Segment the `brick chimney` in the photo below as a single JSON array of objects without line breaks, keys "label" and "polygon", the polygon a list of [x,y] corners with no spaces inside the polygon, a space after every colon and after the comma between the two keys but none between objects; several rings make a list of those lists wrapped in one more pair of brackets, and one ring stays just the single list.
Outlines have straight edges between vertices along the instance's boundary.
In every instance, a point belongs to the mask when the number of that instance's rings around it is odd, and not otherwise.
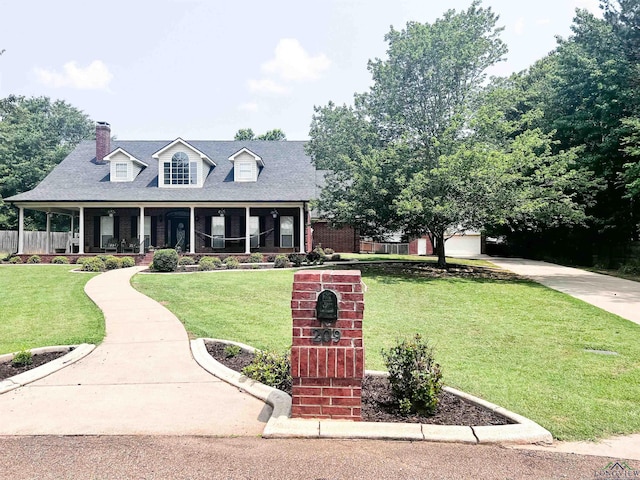
[{"label": "brick chimney", "polygon": [[96,122],[96,164],[102,164],[105,156],[111,151],[110,140],[111,132],[110,128],[110,124],[106,122]]}]

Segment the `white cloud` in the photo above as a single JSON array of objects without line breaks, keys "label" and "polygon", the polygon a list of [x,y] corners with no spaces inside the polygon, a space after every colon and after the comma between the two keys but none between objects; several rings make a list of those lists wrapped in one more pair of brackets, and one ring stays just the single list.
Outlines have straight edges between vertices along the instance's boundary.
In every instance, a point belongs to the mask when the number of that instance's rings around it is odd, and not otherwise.
[{"label": "white cloud", "polygon": [[521,35],[524,33],[525,27],[525,22],[524,17],[519,17],[514,25],[514,31],[517,35]]},{"label": "white cloud", "polygon": [[322,72],[328,69],[331,63],[328,57],[323,53],[313,56],[306,52],[298,40],[290,38],[280,39],[275,49],[275,57],[262,65],[263,71],[268,74],[274,74],[284,80],[291,81],[297,81],[314,80],[318,78]]},{"label": "white cloud", "polygon": [[264,78],[256,81],[252,79],[248,81],[248,87],[251,92],[265,93],[282,94],[287,92],[287,88],[273,80],[268,78]]},{"label": "white cloud", "polygon": [[242,111],[251,112],[255,112],[259,110],[259,106],[257,103],[253,102],[247,102],[238,106],[238,109]]},{"label": "white cloud", "polygon": [[35,71],[39,81],[45,85],[56,88],[65,87],[87,90],[107,90],[110,82],[113,76],[106,65],[101,60],[95,60],[85,68],[79,67],[75,61],[68,62],[63,67],[63,73],[46,69],[36,68]]}]

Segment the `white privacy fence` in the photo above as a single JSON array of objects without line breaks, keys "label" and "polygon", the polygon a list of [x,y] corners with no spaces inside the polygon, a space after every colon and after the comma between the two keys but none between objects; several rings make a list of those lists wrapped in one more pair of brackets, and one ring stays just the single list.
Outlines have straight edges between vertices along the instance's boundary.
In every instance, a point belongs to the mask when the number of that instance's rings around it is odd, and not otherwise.
[{"label": "white privacy fence", "polygon": [[[51,232],[48,234],[42,231],[24,231],[24,253],[45,254],[47,249],[47,235],[50,235],[50,252],[55,254],[56,250],[66,252],[69,242],[69,232]],[[16,253],[18,249],[18,231],[4,231],[0,230],[0,252]]]}]

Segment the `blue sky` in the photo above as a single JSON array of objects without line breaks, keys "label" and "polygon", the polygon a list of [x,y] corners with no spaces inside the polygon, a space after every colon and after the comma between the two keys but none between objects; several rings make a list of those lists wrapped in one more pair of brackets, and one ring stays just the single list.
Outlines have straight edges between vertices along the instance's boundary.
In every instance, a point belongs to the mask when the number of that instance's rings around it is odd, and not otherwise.
[{"label": "blue sky", "polygon": [[[62,99],[87,113],[93,120],[108,121],[119,139],[231,139],[239,128],[251,128],[258,134],[280,127],[290,140],[307,140],[314,105],[324,105],[329,101],[350,104],[354,93],[366,91],[370,83],[367,60],[386,55],[384,37],[391,25],[400,30],[409,21],[432,22],[449,8],[466,9],[472,0],[320,0],[313,2],[278,0],[165,0],[145,1],[0,0],[0,52],[0,99],[11,94]],[[510,49],[506,60],[489,73],[504,76],[526,68],[555,47],[557,35],[568,37],[576,6],[598,13],[598,0],[484,0],[483,4],[500,15],[499,25],[506,27],[502,37]]]}]

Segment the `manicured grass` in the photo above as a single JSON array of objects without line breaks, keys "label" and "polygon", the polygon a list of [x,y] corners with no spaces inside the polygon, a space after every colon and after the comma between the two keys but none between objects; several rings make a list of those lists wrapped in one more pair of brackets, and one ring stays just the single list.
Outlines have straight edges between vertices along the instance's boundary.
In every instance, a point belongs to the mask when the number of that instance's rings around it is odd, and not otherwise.
[{"label": "manicured grass", "polygon": [[[547,428],[559,439],[591,439],[640,431],[640,326],[562,294],[533,283],[524,281],[413,278],[406,275],[390,275],[373,266],[363,266],[363,279],[367,286],[364,328],[367,369],[384,369],[380,350],[393,344],[396,339],[419,332],[431,340],[436,348],[436,357],[443,367],[446,383],[525,415]],[[197,273],[186,275],[136,275],[132,281],[135,287],[167,305],[194,335],[231,339],[265,349],[283,350],[289,347],[291,337],[290,300],[293,272],[276,270]],[[619,355],[604,355],[588,352],[584,349],[616,351]]]},{"label": "manicured grass", "polygon": [[85,343],[99,343],[105,335],[104,318],[101,312],[83,291],[84,285],[94,274],[71,273],[72,265],[0,265],[0,340],[0,353],[6,353],[43,346]]},{"label": "manicured grass", "polygon": [[[395,260],[404,261],[415,261],[433,263],[437,262],[437,256],[431,256],[406,255],[386,254],[367,254],[345,253],[340,255],[342,259],[353,259],[358,260],[361,262],[370,262],[391,261]],[[450,264],[468,265],[477,266],[493,266],[490,262],[483,260],[446,257],[447,262]]]}]

